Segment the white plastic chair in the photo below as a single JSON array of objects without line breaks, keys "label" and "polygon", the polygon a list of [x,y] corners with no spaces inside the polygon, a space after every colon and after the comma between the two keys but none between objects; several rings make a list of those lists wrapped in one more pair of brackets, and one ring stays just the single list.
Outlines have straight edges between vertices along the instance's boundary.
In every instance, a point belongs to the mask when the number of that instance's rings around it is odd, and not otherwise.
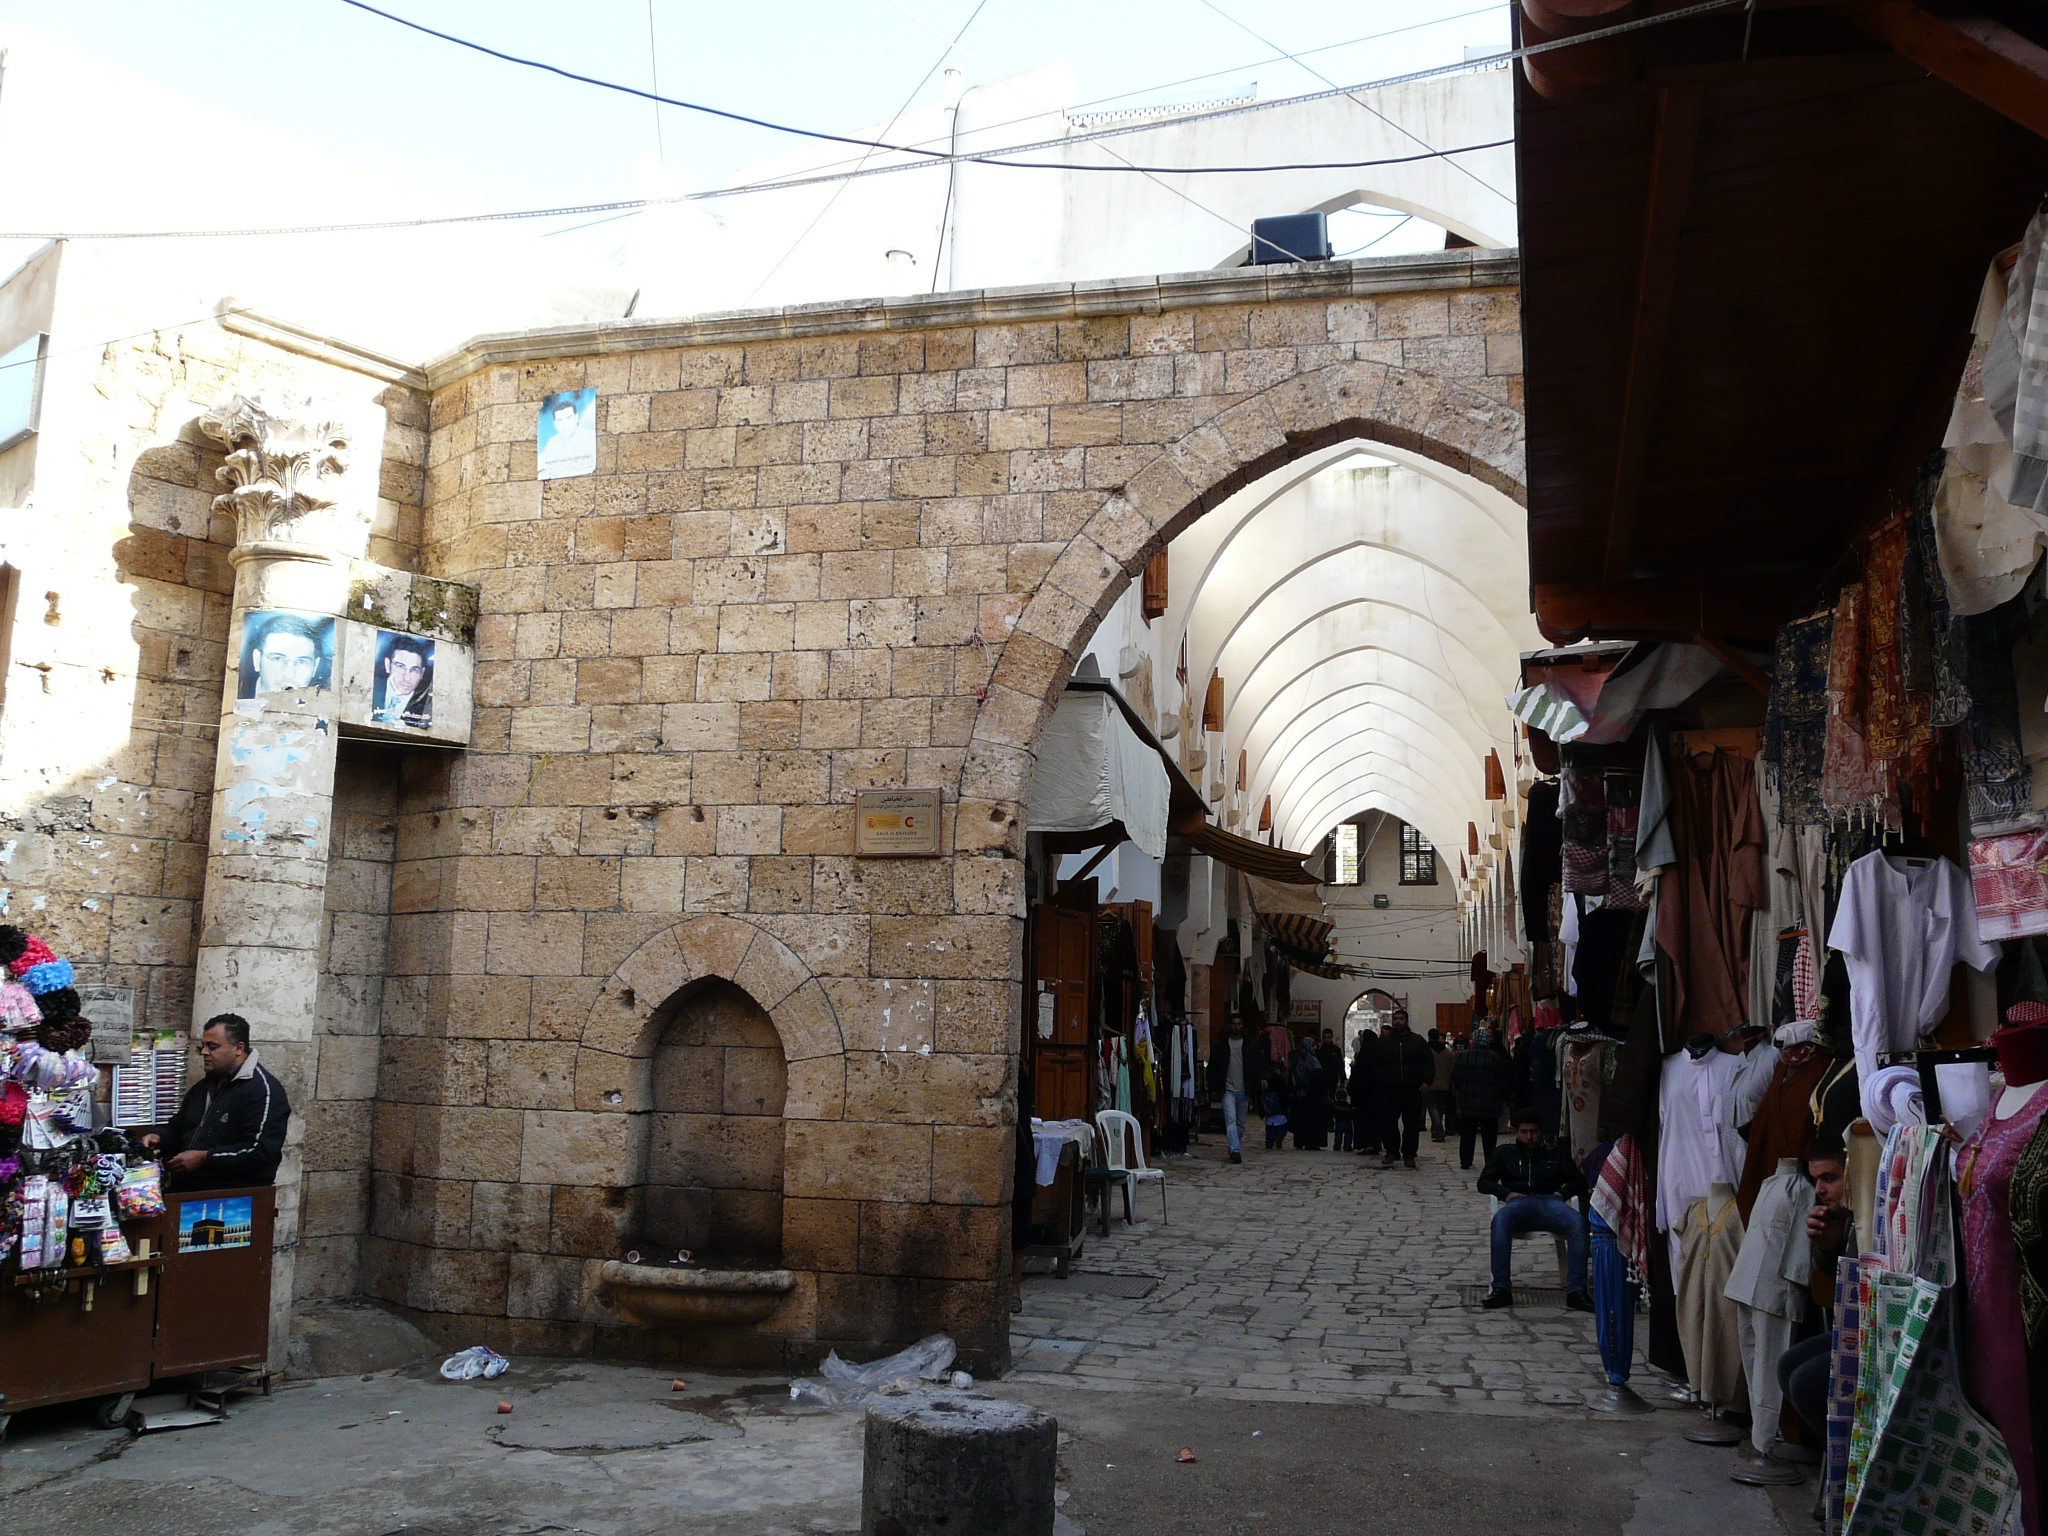
[{"label": "white plastic chair", "polygon": [[[1119,1110],[1100,1110],[1095,1118],[1101,1144],[1103,1166],[1113,1171],[1127,1173],[1130,1185],[1154,1180],[1160,1185],[1162,1204],[1162,1224],[1167,1220],[1166,1174],[1164,1170],[1149,1167],[1144,1158],[1142,1129],[1133,1115]],[[1129,1147],[1132,1160],[1126,1163],[1126,1130],[1129,1135]],[[1128,1185],[1126,1191],[1126,1220],[1130,1219]]]},{"label": "white plastic chair", "polygon": [[[1539,1236],[1552,1237],[1555,1247],[1560,1289],[1569,1289],[1568,1239],[1561,1234],[1544,1232],[1539,1229],[1515,1233],[1513,1240],[1517,1242]],[[1489,1229],[1493,1214],[1501,1208],[1499,1197],[1489,1196]]]}]

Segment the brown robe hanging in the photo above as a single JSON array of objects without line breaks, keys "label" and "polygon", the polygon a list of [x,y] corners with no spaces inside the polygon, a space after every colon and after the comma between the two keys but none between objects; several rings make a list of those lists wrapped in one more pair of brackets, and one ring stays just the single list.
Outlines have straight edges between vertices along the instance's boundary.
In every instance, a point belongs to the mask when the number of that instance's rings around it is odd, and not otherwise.
[{"label": "brown robe hanging", "polygon": [[1658,889],[1658,945],[1671,961],[1671,993],[1664,1044],[1667,1052],[1679,1050],[1690,1035],[1703,1032],[1718,1035],[1746,1019],[1750,919],[1765,904],[1764,857],[1766,838],[1751,763],[1735,753],[1717,748],[1702,754],[1675,752],[1671,776],[1673,834],[1678,862],[1664,874]]},{"label": "brown robe hanging", "polygon": [[1746,1130],[1747,1145],[1743,1177],[1737,1189],[1737,1205],[1746,1227],[1763,1182],[1775,1172],[1780,1158],[1798,1158],[1803,1173],[1815,1130],[1810,1097],[1835,1060],[1824,1054],[1818,1054],[1797,1068],[1781,1060]]}]

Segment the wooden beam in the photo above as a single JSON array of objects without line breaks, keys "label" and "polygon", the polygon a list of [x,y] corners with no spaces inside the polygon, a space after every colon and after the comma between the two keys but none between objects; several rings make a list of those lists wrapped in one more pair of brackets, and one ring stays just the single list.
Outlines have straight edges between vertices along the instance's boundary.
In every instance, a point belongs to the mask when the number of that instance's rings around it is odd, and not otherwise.
[{"label": "wooden beam", "polygon": [[1627,574],[1675,287],[1679,236],[1692,179],[1704,91],[1695,86],[1665,88],[1659,92],[1657,128],[1653,145],[1614,480],[1602,569],[1607,581],[1621,580]]},{"label": "wooden beam", "polygon": [[1989,17],[1972,14],[1938,14],[1910,0],[1881,0],[1873,4],[1849,4],[1833,7],[1839,17],[1946,82],[2038,135],[2048,138],[2048,50]]},{"label": "wooden beam", "polygon": [[1719,637],[1705,631],[1699,631],[1694,638],[1695,643],[1710,653],[1739,678],[1768,699],[1771,692],[1770,680],[1764,672]]},{"label": "wooden beam", "polygon": [[1779,625],[1810,610],[1827,572],[1814,569],[1786,570],[1778,569],[1620,582],[1537,583],[1534,589],[1534,612],[1541,632],[1555,645],[1583,639],[1650,639],[1695,641],[1703,631],[1721,640],[1764,649],[1773,643]]}]

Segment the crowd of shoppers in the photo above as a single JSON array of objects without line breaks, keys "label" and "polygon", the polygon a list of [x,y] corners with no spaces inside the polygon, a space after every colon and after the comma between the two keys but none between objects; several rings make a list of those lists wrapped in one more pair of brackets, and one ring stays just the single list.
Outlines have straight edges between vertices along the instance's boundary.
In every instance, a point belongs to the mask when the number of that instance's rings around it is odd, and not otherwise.
[{"label": "crowd of shoppers", "polygon": [[[1241,1163],[1246,1114],[1254,1107],[1263,1115],[1267,1149],[1280,1150],[1291,1131],[1297,1150],[1346,1150],[1380,1159],[1379,1167],[1415,1169],[1422,1134],[1439,1143],[1457,1135],[1460,1168],[1472,1170],[1476,1151],[1484,1154],[1477,1188],[1496,1202],[1491,1227],[1492,1287],[1483,1305],[1491,1309],[1511,1306],[1510,1257],[1515,1236],[1546,1231],[1565,1238],[1568,1252],[1567,1307],[1588,1312],[1588,1230],[1578,1202],[1587,1192],[1585,1177],[1564,1147],[1551,1139],[1551,1127],[1541,1107],[1516,1094],[1514,1063],[1497,1029],[1481,1019],[1462,1040],[1414,1033],[1406,1009],[1395,1009],[1384,1032],[1361,1031],[1347,1064],[1332,1029],[1299,1037],[1288,1060],[1276,1061],[1233,1015],[1223,1047],[1209,1063],[1209,1090],[1224,1109],[1231,1163]],[[1502,1120],[1513,1122],[1513,1140],[1498,1144]]]}]

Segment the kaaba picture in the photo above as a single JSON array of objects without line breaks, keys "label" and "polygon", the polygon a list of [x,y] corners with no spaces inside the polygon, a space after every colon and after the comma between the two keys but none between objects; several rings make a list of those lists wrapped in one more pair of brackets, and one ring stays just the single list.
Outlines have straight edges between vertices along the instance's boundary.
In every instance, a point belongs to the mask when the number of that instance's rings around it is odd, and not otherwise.
[{"label": "kaaba picture", "polygon": [[253,1239],[253,1199],[245,1197],[223,1199],[187,1199],[181,1205],[179,1224],[179,1246],[181,1251],[191,1251],[248,1247]]}]

